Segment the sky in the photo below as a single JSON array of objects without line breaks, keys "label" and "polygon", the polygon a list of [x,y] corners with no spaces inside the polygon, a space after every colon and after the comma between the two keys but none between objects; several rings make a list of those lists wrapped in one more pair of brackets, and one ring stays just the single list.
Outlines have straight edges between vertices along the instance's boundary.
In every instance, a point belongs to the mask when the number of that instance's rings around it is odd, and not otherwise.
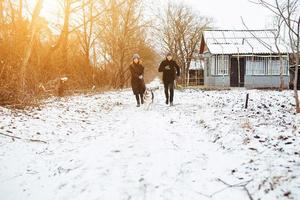
[{"label": "sky", "polygon": [[227,29],[241,29],[245,28],[242,22],[241,18],[242,16],[245,22],[248,27],[254,29],[258,29],[269,28],[272,20],[272,13],[265,8],[259,5],[254,4],[248,0],[183,0],[188,4],[199,11],[203,15],[210,16],[208,17],[213,17],[215,21],[214,25],[220,28]]},{"label": "sky", "polygon": [[[259,29],[270,28],[272,19],[272,13],[266,9],[259,5],[252,3],[248,0],[170,0],[168,1],[175,2],[179,2],[181,1],[192,7],[194,9],[200,14],[214,19],[214,27],[222,29],[245,29],[245,27],[242,23],[241,18],[242,16],[243,18],[249,28],[254,29]],[[42,11],[43,16],[57,16],[58,11],[61,10],[57,4],[57,0],[44,0],[44,7]],[[156,7],[162,7],[167,4],[168,0],[151,0],[147,0],[146,6],[148,10],[152,10]],[[33,4],[37,0],[28,0]],[[55,20],[59,20],[57,17]]]}]

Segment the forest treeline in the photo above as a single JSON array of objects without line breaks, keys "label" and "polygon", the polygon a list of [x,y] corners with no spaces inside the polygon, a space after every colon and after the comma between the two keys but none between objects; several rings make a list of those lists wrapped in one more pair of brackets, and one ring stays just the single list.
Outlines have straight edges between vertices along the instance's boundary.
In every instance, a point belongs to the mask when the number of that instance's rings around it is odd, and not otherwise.
[{"label": "forest treeline", "polygon": [[46,94],[52,94],[56,95],[67,77],[67,81],[64,85],[70,92],[74,90],[123,88],[128,86],[130,76],[128,68],[133,54],[138,53],[142,58],[143,64],[146,68],[146,81],[153,79],[157,74],[158,63],[165,52],[172,52],[182,67],[183,76],[186,76],[192,56],[197,52],[202,31],[208,26],[209,20],[201,16],[186,5],[169,3],[165,8],[154,9],[153,14],[155,21],[145,14],[145,5],[143,0],[60,0],[56,9],[60,16],[55,16],[56,22],[42,15],[43,9],[50,9],[45,6],[45,0],[0,0],[0,105],[15,104],[24,104]]},{"label": "forest treeline", "polygon": [[153,68],[158,57],[154,49],[147,40],[146,32],[150,25],[142,16],[143,9],[139,0],[105,0],[101,1],[91,0],[61,0],[59,9],[61,9],[60,23],[54,25],[49,23],[48,19],[40,15],[43,8],[43,0],[36,0],[34,6],[30,11],[25,0],[0,0],[0,104],[16,104],[28,101],[42,93],[49,91],[55,91],[63,78],[68,77],[67,86],[70,90],[107,87],[112,88],[124,88],[129,80],[128,66],[133,53],[139,53],[143,58],[143,62],[149,69]]}]

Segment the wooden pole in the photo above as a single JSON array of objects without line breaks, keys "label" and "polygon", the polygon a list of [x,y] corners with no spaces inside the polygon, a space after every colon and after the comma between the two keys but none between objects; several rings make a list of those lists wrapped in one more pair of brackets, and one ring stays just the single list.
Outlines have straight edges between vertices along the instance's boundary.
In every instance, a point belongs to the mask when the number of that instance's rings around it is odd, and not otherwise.
[{"label": "wooden pole", "polygon": [[238,50],[238,59],[237,57],[238,63],[238,85],[240,88],[240,59],[239,48]]},{"label": "wooden pole", "polygon": [[249,95],[249,94],[250,93],[247,93],[246,98],[245,109],[249,108],[248,107]]}]

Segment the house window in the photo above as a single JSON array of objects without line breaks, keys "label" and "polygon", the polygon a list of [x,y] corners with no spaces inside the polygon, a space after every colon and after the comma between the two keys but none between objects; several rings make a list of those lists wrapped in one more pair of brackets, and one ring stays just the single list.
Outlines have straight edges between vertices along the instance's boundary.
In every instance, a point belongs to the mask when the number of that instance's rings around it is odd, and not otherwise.
[{"label": "house window", "polygon": [[266,58],[248,57],[246,60],[246,74],[249,75],[266,75],[267,73],[268,64],[268,60]]},{"label": "house window", "polygon": [[216,66],[215,61],[216,60],[215,56],[212,56],[211,62],[210,75],[216,75],[216,69],[215,64]]},{"label": "house window", "polygon": [[[273,59],[269,57],[248,57],[246,60],[246,74],[249,75],[280,75],[280,60],[276,59]],[[284,68],[283,73],[285,75],[289,74],[288,73],[288,62],[285,58],[283,61]]]},{"label": "house window", "polygon": [[[268,71],[268,75],[280,75],[281,68],[281,64],[280,60],[276,59],[277,60],[271,60],[270,58],[269,62]],[[282,60],[283,70],[283,75],[288,75],[288,61],[285,59]]]},{"label": "house window", "polygon": [[212,56],[211,69],[211,75],[228,75],[229,63],[229,56],[227,55],[215,55],[217,56]]}]

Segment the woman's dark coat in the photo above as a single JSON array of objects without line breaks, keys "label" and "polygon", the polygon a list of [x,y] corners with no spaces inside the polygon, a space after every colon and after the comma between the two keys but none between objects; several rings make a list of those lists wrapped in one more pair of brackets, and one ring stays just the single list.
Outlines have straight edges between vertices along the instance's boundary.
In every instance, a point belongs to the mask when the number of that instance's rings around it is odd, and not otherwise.
[{"label": "woman's dark coat", "polygon": [[131,79],[131,83],[133,92],[136,96],[138,94],[142,94],[144,93],[146,89],[145,85],[144,78],[140,79],[139,76],[144,75],[144,67],[140,64],[139,64],[134,63],[130,65]]}]

